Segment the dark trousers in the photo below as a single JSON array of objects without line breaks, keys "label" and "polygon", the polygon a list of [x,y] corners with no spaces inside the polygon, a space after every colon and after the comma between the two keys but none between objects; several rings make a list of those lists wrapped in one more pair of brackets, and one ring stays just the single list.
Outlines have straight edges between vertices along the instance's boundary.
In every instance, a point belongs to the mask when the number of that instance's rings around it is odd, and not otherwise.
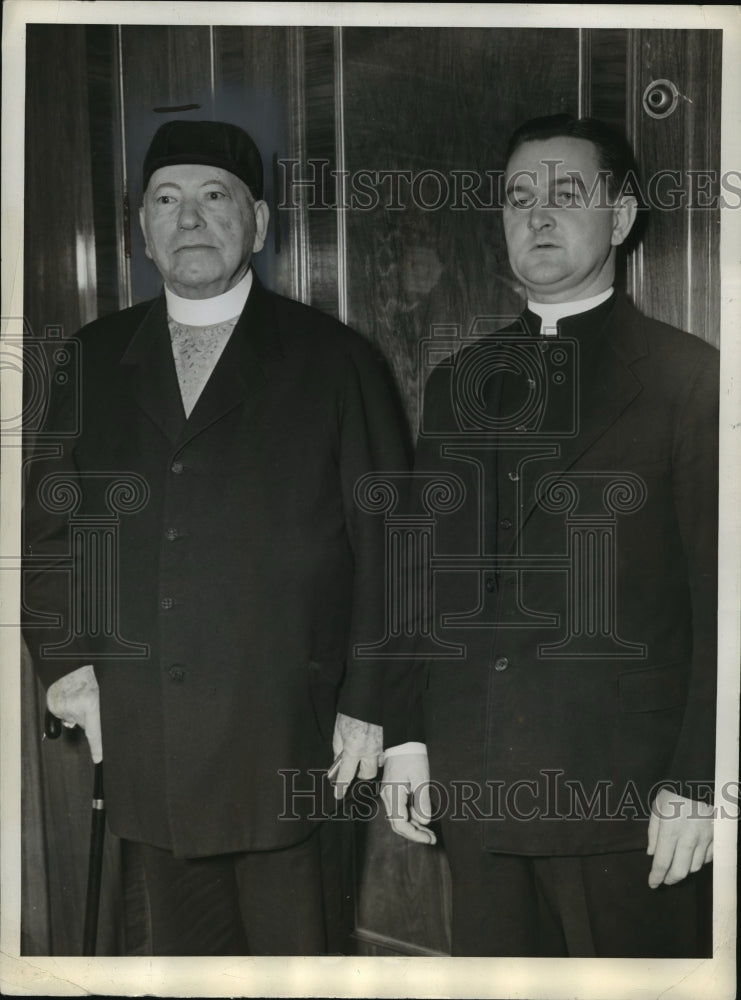
[{"label": "dark trousers", "polygon": [[451,867],[453,892],[452,931],[452,955],[465,956],[625,957],[676,958],[710,956],[712,947],[711,864],[676,885],[649,889],[647,882],[651,861],[644,851],[570,857],[528,857],[484,852],[473,838],[451,835],[444,841]]},{"label": "dark trousers", "polygon": [[193,859],[177,859],[169,851],[147,845],[128,845],[140,858],[146,882],[152,955],[164,956],[203,955],[316,955],[342,949],[344,935],[341,844],[337,824],[325,823],[309,838],[296,846],[276,851],[248,852]]}]

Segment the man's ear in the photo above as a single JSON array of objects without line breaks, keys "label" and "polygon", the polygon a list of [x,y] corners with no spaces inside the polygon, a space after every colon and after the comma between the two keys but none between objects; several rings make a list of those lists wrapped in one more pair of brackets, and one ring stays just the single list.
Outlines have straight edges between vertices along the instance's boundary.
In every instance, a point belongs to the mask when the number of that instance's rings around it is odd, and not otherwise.
[{"label": "man's ear", "polygon": [[255,235],[253,243],[253,253],[257,253],[263,248],[267,233],[270,214],[267,203],[262,200],[254,202],[255,224]]},{"label": "man's ear", "polygon": [[620,197],[613,207],[613,227],[611,237],[611,245],[620,246],[627,238],[634,224],[637,214],[637,202],[634,196],[625,195]]},{"label": "man's ear", "polygon": [[149,259],[153,259],[148,244],[148,238],[145,220],[145,214],[144,205],[142,204],[139,209],[139,220],[145,243],[145,254]]}]

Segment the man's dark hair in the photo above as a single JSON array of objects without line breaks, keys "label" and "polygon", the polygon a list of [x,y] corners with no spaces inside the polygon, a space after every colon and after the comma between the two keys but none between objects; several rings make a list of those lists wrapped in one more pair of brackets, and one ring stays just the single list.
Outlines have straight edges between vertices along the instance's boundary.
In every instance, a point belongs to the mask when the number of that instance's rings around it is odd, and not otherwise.
[{"label": "man's dark hair", "polygon": [[540,141],[563,136],[590,141],[596,149],[598,168],[608,173],[607,182],[608,194],[613,198],[622,191],[634,195],[638,203],[639,212],[631,232],[624,245],[627,250],[632,249],[637,243],[645,229],[648,205],[643,196],[639,167],[631,146],[624,134],[601,120],[593,118],[578,118],[566,113],[530,119],[521,125],[511,134],[506,150],[505,167],[520,146],[529,141]]}]

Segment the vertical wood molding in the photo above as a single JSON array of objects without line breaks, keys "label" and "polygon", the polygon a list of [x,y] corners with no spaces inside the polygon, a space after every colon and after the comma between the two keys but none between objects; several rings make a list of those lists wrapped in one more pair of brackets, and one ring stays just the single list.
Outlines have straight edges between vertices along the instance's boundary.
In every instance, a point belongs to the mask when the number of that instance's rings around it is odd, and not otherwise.
[{"label": "vertical wood molding", "polygon": [[[304,171],[306,162],[305,107],[306,100],[305,91],[304,51],[303,27],[289,28],[288,61],[289,84],[290,159],[298,162],[298,171]],[[292,211],[290,233],[291,258],[292,262],[291,297],[307,304],[311,296],[307,209],[304,187],[299,187],[297,194],[299,207]]]},{"label": "vertical wood molding", "polygon": [[[687,53],[688,89],[702,97],[700,105],[707,113],[693,114],[690,124],[688,167],[693,170],[713,170],[716,176],[710,191],[717,198],[720,194],[720,112],[722,48],[720,33],[716,31],[701,32],[699,43]],[[720,210],[699,208],[688,212],[688,297],[687,328],[720,347],[720,250],[719,246]]]},{"label": "vertical wood molding", "polygon": [[578,28],[578,109],[577,114],[579,118],[592,116],[591,104],[591,44],[592,34],[591,29]]},{"label": "vertical wood molding", "polygon": [[338,317],[343,323],[347,323],[348,313],[347,268],[347,221],[345,139],[344,93],[343,30],[340,26],[334,28],[334,87],[335,109],[335,158],[337,175],[336,208],[337,234],[337,279]]},{"label": "vertical wood molding", "polygon": [[131,216],[128,187],[126,151],[125,114],[122,44],[122,35],[121,24],[116,27],[116,70],[118,85],[117,117],[118,121],[118,150],[116,176],[114,180],[115,189],[119,193],[118,204],[119,209],[116,214],[117,229],[119,295],[119,308],[126,308],[132,305],[131,256]]},{"label": "vertical wood molding", "polygon": [[209,39],[210,83],[210,91],[212,115],[215,119],[216,104],[215,83],[215,59],[214,36],[214,29],[212,24],[209,28]]},{"label": "vertical wood molding", "polygon": [[[640,56],[638,35],[635,30],[628,30],[627,35],[626,60],[626,78],[627,82],[625,106],[626,111],[625,132],[639,163],[642,168],[638,131],[638,122],[640,111],[636,82],[639,76]],[[644,243],[640,242],[629,258],[626,280],[628,294],[639,309],[645,312],[644,277],[645,268],[644,253]]]},{"label": "vertical wood molding", "polygon": [[338,109],[338,67],[335,46],[338,39],[334,28],[323,26],[308,26],[303,29],[305,154],[307,162],[303,166],[309,177],[314,177],[312,200],[307,207],[307,222],[311,275],[311,305],[335,317],[339,316],[338,289],[338,241],[340,234],[337,216],[340,185],[337,181],[338,129],[337,113]]}]

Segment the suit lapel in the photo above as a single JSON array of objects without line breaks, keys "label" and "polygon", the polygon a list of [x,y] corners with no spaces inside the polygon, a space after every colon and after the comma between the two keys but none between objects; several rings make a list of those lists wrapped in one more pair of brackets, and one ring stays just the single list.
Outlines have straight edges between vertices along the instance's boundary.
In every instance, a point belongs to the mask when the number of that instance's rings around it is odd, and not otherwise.
[{"label": "suit lapel", "polygon": [[171,442],[175,442],[185,421],[185,414],[174,364],[167,320],[166,301],[163,293],[154,303],[135,333],[120,363],[127,370],[131,381],[131,392],[136,403],[160,429]]},{"label": "suit lapel", "polygon": [[[554,460],[555,471],[566,472],[591,448],[596,446],[602,436],[616,421],[642,390],[642,384],[631,369],[632,364],[647,353],[647,345],[642,329],[642,316],[623,296],[619,296],[607,320],[602,341],[580,366],[577,382],[579,392],[578,413],[578,432],[573,436],[560,439],[560,456]],[[520,522],[520,530],[538,505],[534,493],[524,498],[526,504]]]}]

